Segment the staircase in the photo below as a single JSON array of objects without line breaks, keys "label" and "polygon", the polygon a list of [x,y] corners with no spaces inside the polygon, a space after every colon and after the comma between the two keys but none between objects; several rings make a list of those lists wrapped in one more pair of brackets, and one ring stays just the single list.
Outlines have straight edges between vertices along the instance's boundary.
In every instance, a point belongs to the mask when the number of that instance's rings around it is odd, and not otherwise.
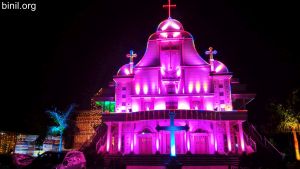
[{"label": "staircase", "polygon": [[[119,155],[106,155],[104,158],[104,166],[108,167],[109,168],[114,168],[110,166],[117,166],[115,165],[117,164],[112,164],[118,162],[123,162],[122,166],[166,166],[170,158],[170,156],[165,154],[163,155],[123,155],[125,156]],[[210,155],[212,154],[186,155],[180,154],[176,156],[176,159],[185,166],[238,166],[239,162],[239,156],[237,155]],[[120,164],[117,165],[118,167]]]},{"label": "staircase", "polygon": [[280,152],[267,138],[263,136],[257,131],[253,125],[248,122],[244,122],[243,125],[243,127],[244,133],[246,137],[245,138],[249,140],[253,140],[255,142],[256,154],[257,157],[262,165],[267,166],[273,168],[280,168],[282,164],[283,166],[284,164],[284,157],[285,157],[284,153]]}]

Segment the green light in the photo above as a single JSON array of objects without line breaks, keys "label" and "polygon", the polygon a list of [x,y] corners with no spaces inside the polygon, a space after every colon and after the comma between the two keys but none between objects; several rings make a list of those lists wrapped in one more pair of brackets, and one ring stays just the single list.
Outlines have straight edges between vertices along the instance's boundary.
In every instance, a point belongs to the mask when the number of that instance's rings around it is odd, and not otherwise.
[{"label": "green light", "polygon": [[102,112],[108,112],[106,111],[111,112],[115,112],[115,102],[111,101],[95,101],[95,104],[96,106],[101,108],[102,110]]},{"label": "green light", "polygon": [[100,101],[96,101],[95,104],[97,106],[101,106],[102,105]]}]

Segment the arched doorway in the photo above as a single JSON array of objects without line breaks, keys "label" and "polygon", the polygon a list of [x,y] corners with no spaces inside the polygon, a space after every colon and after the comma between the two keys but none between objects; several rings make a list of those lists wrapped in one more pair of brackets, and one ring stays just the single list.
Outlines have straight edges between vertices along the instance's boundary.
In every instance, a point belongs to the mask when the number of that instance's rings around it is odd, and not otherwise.
[{"label": "arched doorway", "polygon": [[139,154],[151,154],[153,153],[152,150],[153,149],[152,136],[153,135],[151,131],[149,129],[145,129],[141,131],[138,135],[139,150]]},{"label": "arched doorway", "polygon": [[199,129],[198,129],[193,133],[191,133],[192,141],[192,147],[191,149],[193,154],[209,154],[208,138],[208,134],[205,130]]}]

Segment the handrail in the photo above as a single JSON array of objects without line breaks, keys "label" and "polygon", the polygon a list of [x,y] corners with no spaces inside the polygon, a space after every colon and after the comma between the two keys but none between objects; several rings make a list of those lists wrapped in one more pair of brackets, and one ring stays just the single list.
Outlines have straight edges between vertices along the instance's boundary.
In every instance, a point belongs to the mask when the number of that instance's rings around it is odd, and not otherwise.
[{"label": "handrail", "polygon": [[282,159],[284,155],[284,153],[280,152],[266,137],[261,135],[256,129],[253,125],[248,122],[244,122],[244,132],[248,132],[247,134],[254,139],[255,139],[256,142],[262,145],[262,146],[270,151],[276,152]]}]

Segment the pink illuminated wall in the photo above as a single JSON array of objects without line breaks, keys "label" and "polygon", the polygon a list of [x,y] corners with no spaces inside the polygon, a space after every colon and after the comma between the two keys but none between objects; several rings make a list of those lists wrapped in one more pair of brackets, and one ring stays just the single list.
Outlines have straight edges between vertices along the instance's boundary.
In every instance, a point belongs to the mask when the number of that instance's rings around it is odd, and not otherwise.
[{"label": "pink illuminated wall", "polygon": [[[192,36],[188,32],[184,31],[182,24],[176,20],[172,19],[168,19],[159,24],[156,32],[149,37],[147,48],[144,56],[140,56],[140,61],[134,66],[132,74],[130,71],[130,63],[121,67],[114,79],[116,83],[116,112],[132,112],[152,110],[159,110],[168,109],[168,105],[172,105],[176,104],[175,108],[181,109],[214,110],[232,110],[230,82],[231,77],[228,73],[228,70],[224,64],[214,59],[213,65],[216,76],[211,74],[211,67],[196,51]],[[177,99],[172,99],[175,94]],[[223,84],[222,88],[220,88],[220,84]],[[146,97],[149,101],[144,101]],[[123,91],[125,87],[127,92]]]},{"label": "pink illuminated wall", "polygon": [[[218,60],[214,60],[209,63],[202,58],[195,48],[192,35],[184,30],[182,24],[178,21],[170,18],[159,24],[157,31],[150,36],[147,43],[147,49],[144,55],[137,54],[137,60],[134,65],[128,64],[123,65],[114,77],[115,86],[116,113],[126,113],[141,112],[153,110],[209,110],[209,112],[220,111],[232,111],[231,88],[230,83],[231,75],[226,66]],[[231,122],[218,120],[199,120],[191,119],[179,120],[175,118],[175,125],[181,126],[188,123],[190,127],[188,131],[183,131],[175,133],[178,146],[176,152],[184,154],[187,152],[198,154],[213,154],[217,151],[222,153],[230,151],[236,151],[234,145],[237,145],[239,150],[246,151],[246,144],[243,135],[240,123],[238,123],[239,131],[233,131]],[[163,131],[157,132],[155,128],[158,125],[165,126],[169,124],[169,120],[155,119],[157,120],[149,120],[124,122],[115,122],[119,124],[119,131],[113,131],[113,127],[108,129],[107,146],[107,151],[112,149],[112,140],[117,140],[117,150],[127,154],[132,153],[136,154],[143,153],[153,154],[159,152],[167,154],[171,152],[168,144],[169,138],[168,132]],[[123,143],[121,144],[121,138],[124,138]],[[119,133],[114,137],[113,133]],[[130,71],[133,66],[133,72]],[[233,142],[238,139],[237,143]],[[224,147],[228,147],[226,151]],[[195,145],[202,145],[198,147]]]}]

